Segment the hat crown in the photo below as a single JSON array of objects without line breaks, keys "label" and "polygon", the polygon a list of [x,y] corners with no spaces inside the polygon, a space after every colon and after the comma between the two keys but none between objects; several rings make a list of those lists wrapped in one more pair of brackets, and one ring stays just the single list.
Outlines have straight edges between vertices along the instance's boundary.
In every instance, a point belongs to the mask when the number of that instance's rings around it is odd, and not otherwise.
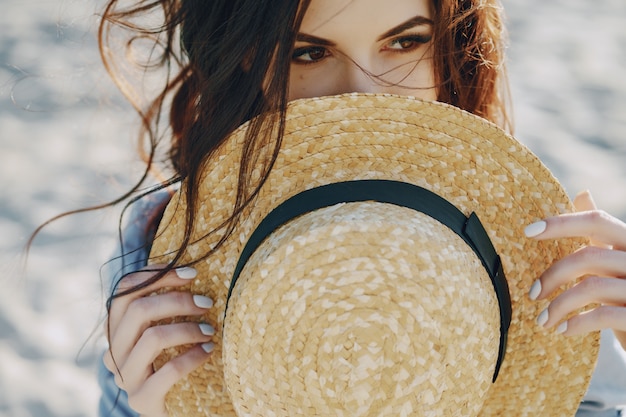
[{"label": "hat crown", "polygon": [[500,318],[498,304],[490,278],[474,251],[455,233],[429,216],[404,207],[376,202],[344,203],[317,210],[295,219],[272,234],[251,257],[234,289],[224,324],[224,350],[225,378],[235,409],[240,416],[346,415],[351,416],[394,415],[448,415],[447,411],[461,408],[478,412],[491,385],[500,339]]}]

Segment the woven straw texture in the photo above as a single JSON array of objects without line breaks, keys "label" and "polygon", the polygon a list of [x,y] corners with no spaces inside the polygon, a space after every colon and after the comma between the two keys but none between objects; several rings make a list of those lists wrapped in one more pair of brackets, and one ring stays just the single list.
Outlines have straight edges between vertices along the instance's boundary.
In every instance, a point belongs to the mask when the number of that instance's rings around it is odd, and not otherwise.
[{"label": "woven straw texture", "polygon": [[367,202],[336,205],[298,218],[269,237],[250,260],[229,303],[224,336],[224,357],[226,381],[238,415],[291,416],[297,415],[344,416],[372,416],[448,415],[461,409],[468,415],[477,415],[490,386],[498,351],[500,318],[497,301],[490,278],[474,253],[460,237],[434,219],[410,209],[387,204]]},{"label": "woven straw texture", "polygon": [[[188,289],[215,299],[215,307],[202,319],[216,324],[215,351],[206,364],[177,385],[168,393],[167,404],[172,416],[299,415],[391,415],[572,416],[584,394],[597,357],[598,336],[564,337],[539,329],[534,321],[547,302],[531,302],[526,295],[533,281],[553,262],[572,252],[585,242],[572,240],[542,242],[524,238],[523,227],[538,219],[573,210],[566,194],[550,173],[530,151],[492,124],[451,106],[388,95],[355,94],[297,101],[290,106],[287,129],[277,161],[254,203],[246,209],[232,234],[212,257],[195,265],[200,275]],[[307,352],[320,373],[300,374],[292,357],[266,359],[262,335],[254,332],[257,323],[246,324],[243,315],[236,324],[252,333],[226,334],[228,346],[238,346],[222,355],[223,320],[226,296],[237,258],[250,233],[274,206],[303,190],[330,183],[357,179],[388,179],[412,183],[441,195],[466,214],[476,211],[501,257],[510,289],[513,312],[505,360],[495,385],[490,383],[495,356],[483,355],[477,345],[497,344],[498,336],[476,328],[478,322],[491,329],[489,315],[477,308],[475,313],[483,317],[462,329],[458,322],[443,324],[457,341],[472,348],[470,353],[449,346],[417,347],[413,337],[406,347],[400,348],[409,327],[422,319],[405,304],[404,287],[395,289],[395,295],[376,297],[376,309],[368,307],[364,298],[358,310],[400,312],[380,314],[386,319],[350,317],[354,338],[345,333],[319,336],[317,343],[332,336],[336,347],[312,346],[311,333],[297,352]],[[194,238],[200,239],[229,217],[235,198],[237,176],[244,126],[208,162],[200,192],[203,197]],[[185,201],[182,195],[177,195],[167,209],[152,250],[156,262],[168,261],[182,240]],[[355,364],[355,339],[376,345],[383,342],[372,333],[359,330],[358,320],[379,326],[376,331],[393,344],[366,366],[372,379],[362,378]],[[340,320],[319,299],[316,303],[287,305],[288,317],[297,317],[295,311],[315,322],[316,313],[321,327],[311,326],[312,331],[322,331],[325,321]],[[410,385],[403,384],[414,359],[413,348],[427,359],[413,369],[430,369],[423,375],[434,383],[432,395],[429,390],[413,392],[415,399],[396,401],[410,396]],[[308,408],[305,390],[323,390],[322,397],[342,390],[342,397],[328,402],[346,411]],[[215,233],[187,249],[183,262],[197,260],[219,240],[221,233]],[[283,300],[257,300],[238,283],[234,299],[238,306],[268,303],[280,313]],[[469,369],[482,363],[487,369],[479,375],[456,374],[440,377],[436,367],[448,364]],[[388,358],[393,366],[405,359],[408,364],[395,381],[376,381]],[[287,323],[267,322],[263,332],[274,334],[272,344],[281,345],[288,335]],[[457,296],[448,293],[432,303],[468,298],[481,303],[495,303],[494,299],[469,294],[468,288],[459,287]],[[246,377],[237,361],[252,355],[263,373]],[[360,291],[377,280],[364,277],[361,287],[355,278],[345,291]],[[467,388],[474,398],[458,400],[444,395],[449,388],[458,393]],[[154,363],[157,368],[186,347],[168,350]],[[301,411],[274,408],[298,395],[292,407],[302,406]],[[267,261],[260,252],[248,265],[250,269]],[[277,266],[274,272],[292,280],[291,271]],[[295,373],[306,387],[290,386]],[[410,238],[403,234],[396,243],[402,247]],[[304,230],[300,221],[315,221],[304,216],[293,227]],[[403,286],[408,276],[393,272]],[[314,228],[302,239],[316,239]],[[470,314],[465,305],[453,314]],[[393,386],[396,391],[381,393],[381,387]],[[224,359],[232,395],[226,387]],[[334,379],[321,374],[328,365]],[[440,399],[442,407],[423,407]],[[374,287],[384,293],[389,282]],[[291,250],[264,244],[273,251]],[[458,259],[459,247],[455,246],[451,256]],[[329,299],[329,305],[341,305],[342,301]],[[273,369],[280,363],[287,367],[284,371]],[[263,390],[281,398],[264,397]],[[474,275],[475,286],[485,281]],[[298,258],[302,247],[289,256]],[[323,286],[312,290],[321,296]],[[291,286],[279,291],[289,295]],[[424,343],[436,343],[429,336]],[[441,324],[448,318],[436,317]],[[311,264],[317,255],[309,254]],[[384,215],[384,222],[395,216]],[[375,252],[383,250],[377,242]]]}]

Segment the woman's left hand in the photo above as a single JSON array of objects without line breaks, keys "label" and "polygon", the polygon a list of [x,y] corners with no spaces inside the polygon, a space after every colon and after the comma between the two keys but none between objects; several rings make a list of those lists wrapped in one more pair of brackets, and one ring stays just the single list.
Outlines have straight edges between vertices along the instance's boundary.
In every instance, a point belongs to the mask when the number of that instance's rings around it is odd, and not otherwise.
[{"label": "woman's left hand", "polygon": [[[556,327],[556,331],[568,335],[576,335],[611,327],[624,349],[626,349],[626,224],[603,211],[597,209],[589,192],[583,192],[574,199],[576,213],[566,214],[548,218],[528,226],[525,231],[527,237],[541,240],[574,237],[588,237],[591,244],[556,262],[545,271],[531,287],[529,295],[532,300],[545,299],[562,285],[583,276],[581,281],[555,298],[537,318],[537,323],[547,328]],[[591,304],[596,304],[597,307],[563,321],[568,314]]]}]

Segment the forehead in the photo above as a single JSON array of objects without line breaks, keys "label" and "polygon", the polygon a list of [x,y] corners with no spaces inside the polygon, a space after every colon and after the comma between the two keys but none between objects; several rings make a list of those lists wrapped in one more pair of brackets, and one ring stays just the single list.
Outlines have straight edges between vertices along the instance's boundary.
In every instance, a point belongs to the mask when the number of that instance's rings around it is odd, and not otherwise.
[{"label": "forehead", "polygon": [[323,37],[326,33],[328,37],[334,33],[338,33],[355,30],[363,31],[365,30],[374,32],[380,28],[381,33],[398,24],[418,15],[432,19],[432,0],[311,0],[310,5],[305,14],[301,27],[302,32]]}]

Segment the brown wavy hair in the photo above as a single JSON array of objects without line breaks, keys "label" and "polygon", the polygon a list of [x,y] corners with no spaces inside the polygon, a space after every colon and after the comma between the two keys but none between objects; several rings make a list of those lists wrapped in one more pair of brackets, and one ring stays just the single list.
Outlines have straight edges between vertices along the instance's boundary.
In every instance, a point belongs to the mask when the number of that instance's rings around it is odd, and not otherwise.
[{"label": "brown wavy hair", "polygon": [[502,6],[498,0],[433,0],[435,13],[433,42],[435,79],[438,87],[438,101],[445,102],[492,121],[511,133],[513,129],[510,113],[509,93],[505,65],[505,52],[507,40]]},{"label": "brown wavy hair", "polygon": [[[292,50],[298,29],[311,0],[109,0],[103,12],[98,37],[102,60],[107,70],[137,111],[141,121],[140,148],[146,164],[144,175],[128,192],[113,202],[96,207],[69,212],[57,217],[128,201],[146,182],[152,172],[170,170],[169,179],[162,179],[161,186],[179,182],[187,201],[185,238],[170,268],[177,262],[189,243],[198,204],[198,184],[203,165],[231,132],[245,122],[251,120],[246,137],[238,180],[237,200],[223,236],[227,236],[242,209],[256,194],[270,170],[279,148],[283,130]],[[499,0],[432,0],[434,15],[433,39],[435,76],[439,101],[446,102],[492,121],[510,131],[508,96],[508,87],[504,62],[505,34],[502,9]],[[132,87],[138,83],[127,76],[129,59],[135,45],[147,43],[150,53],[140,67],[143,74],[156,71],[163,82],[152,97],[146,97]],[[251,171],[261,168],[261,182],[250,184]],[[259,150],[268,144],[271,153],[261,155]],[[278,135],[260,134],[272,130]],[[156,161],[161,154],[165,155],[164,161]],[[147,285],[164,275],[158,274]]]}]

